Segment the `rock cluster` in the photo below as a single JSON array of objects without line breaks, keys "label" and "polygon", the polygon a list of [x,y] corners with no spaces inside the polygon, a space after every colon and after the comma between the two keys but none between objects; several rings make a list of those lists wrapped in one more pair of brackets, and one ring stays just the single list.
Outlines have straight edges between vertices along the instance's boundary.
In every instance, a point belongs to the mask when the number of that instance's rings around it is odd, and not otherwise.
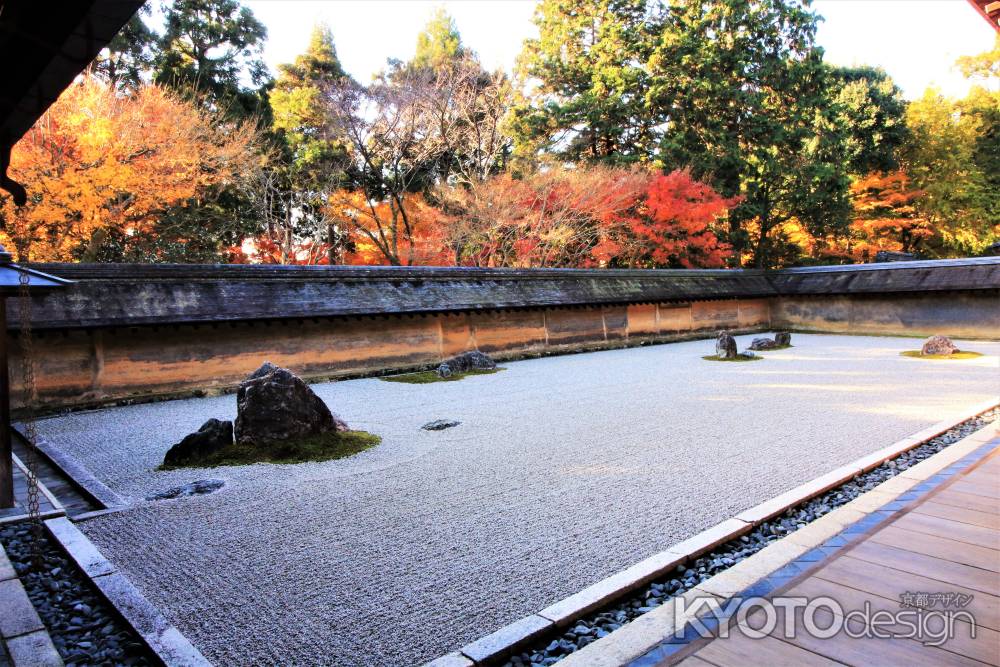
[{"label": "rock cluster", "polygon": [[196,459],[215,452],[233,443],[233,424],[229,421],[223,421],[212,418],[205,422],[197,432],[190,434],[169,449],[164,458],[164,465],[169,466],[182,465]]},{"label": "rock cluster", "polygon": [[727,331],[721,331],[717,333],[716,346],[716,354],[719,359],[733,359],[737,357],[738,353],[737,345],[734,337]]},{"label": "rock cluster", "polygon": [[487,355],[478,351],[471,351],[459,355],[443,363],[436,369],[436,373],[443,378],[449,377],[456,373],[460,373],[467,372],[471,370],[492,370],[496,369],[496,363]]},{"label": "rock cluster", "polygon": [[305,382],[288,370],[266,362],[240,384],[237,394],[237,415],[234,432],[236,444],[256,444],[280,441],[333,431],[345,431],[348,427],[333,415],[326,405]]},{"label": "rock cluster", "polygon": [[424,424],[421,428],[424,430],[437,431],[455,427],[461,424],[461,422],[456,420],[435,420]]},{"label": "rock cluster", "polygon": [[789,332],[776,332],[774,339],[766,338],[754,338],[748,349],[757,351],[777,349],[790,346],[791,337]]},{"label": "rock cluster", "polygon": [[348,430],[347,425],[331,413],[326,405],[303,380],[287,370],[266,362],[241,383],[237,393],[237,417],[234,423],[210,418],[197,432],[187,436],[179,443],[170,448],[164,458],[164,466],[181,465],[195,461],[234,443],[247,445],[272,443],[327,432]]},{"label": "rock cluster", "polygon": [[940,355],[947,356],[960,351],[947,336],[935,335],[925,341],[921,350],[921,355]]},{"label": "rock cluster", "polygon": [[165,500],[213,493],[225,486],[225,481],[220,479],[208,479],[206,480],[199,480],[186,484],[173,487],[163,491],[150,494],[145,497],[146,500]]}]

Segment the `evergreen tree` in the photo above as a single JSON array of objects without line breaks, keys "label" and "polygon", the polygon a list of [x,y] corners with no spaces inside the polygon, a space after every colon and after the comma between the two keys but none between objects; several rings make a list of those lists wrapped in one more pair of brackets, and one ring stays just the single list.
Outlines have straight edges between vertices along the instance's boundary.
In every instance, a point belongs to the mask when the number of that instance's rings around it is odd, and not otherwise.
[{"label": "evergreen tree", "polygon": [[885,71],[880,68],[861,66],[857,67],[834,67],[830,69],[831,103],[837,106],[836,117],[845,134],[844,152],[852,175],[862,175],[874,172],[884,173],[893,171],[898,168],[898,152],[909,137],[905,119],[906,105],[902,92]]},{"label": "evergreen tree", "polygon": [[512,124],[519,156],[531,159],[540,151],[552,153],[565,160],[628,163],[648,159],[655,142],[655,125],[644,103],[650,82],[645,63],[652,43],[648,20],[656,8],[648,9],[644,0],[542,0],[536,9],[535,22],[539,30],[539,38],[527,40],[519,60],[519,76],[532,90],[514,110]]},{"label": "evergreen tree", "polygon": [[100,53],[92,65],[94,73],[121,88],[135,90],[150,76],[154,56],[153,51],[159,37],[144,21],[143,16],[148,16],[150,12],[148,5],[144,5]]},{"label": "evergreen tree", "polygon": [[155,82],[182,90],[195,91],[210,107],[239,118],[254,114],[266,113],[262,92],[270,80],[262,57],[263,45],[267,35],[266,27],[256,19],[249,8],[241,7],[237,0],[174,0],[173,4],[165,9],[165,28],[154,63]]},{"label": "evergreen tree", "polygon": [[828,96],[828,82],[821,49],[815,45],[816,16],[793,0],[763,0],[751,4],[741,0],[719,0],[710,4],[695,0],[673,0],[658,26],[656,43],[649,59],[650,88],[648,101],[657,121],[667,127],[659,148],[658,161],[666,168],[689,167],[697,178],[710,181],[725,197],[740,195],[743,201],[729,213],[730,233],[728,240],[741,256],[751,255],[754,266],[771,266],[771,233],[794,218],[816,236],[848,226],[849,205],[843,151],[843,135]]},{"label": "evergreen tree", "polygon": [[472,54],[464,47],[455,21],[443,8],[439,8],[418,35],[415,54],[409,65],[414,68],[436,70],[447,66],[451,63]]},{"label": "evergreen tree", "polygon": [[281,154],[271,168],[279,171],[268,183],[286,192],[286,196],[280,198],[281,205],[294,209],[276,218],[286,220],[294,228],[282,231],[295,237],[315,239],[319,234],[329,249],[329,260],[333,263],[340,255],[342,236],[327,215],[327,205],[330,193],[341,185],[345,151],[345,143],[330,133],[326,106],[323,97],[332,85],[349,82],[349,78],[338,59],[332,33],[327,26],[315,26],[307,49],[291,63],[279,65],[279,73],[269,97],[272,114],[272,129],[279,144]]},{"label": "evergreen tree", "polygon": [[339,150],[337,142],[327,137],[324,129],[327,123],[322,97],[325,87],[347,79],[347,75],[338,59],[331,30],[325,26],[317,26],[313,31],[306,51],[297,57],[293,63],[279,65],[279,74],[270,93],[270,104],[272,111],[272,128],[283,136],[291,152],[291,161],[297,171],[306,171],[319,167]]}]

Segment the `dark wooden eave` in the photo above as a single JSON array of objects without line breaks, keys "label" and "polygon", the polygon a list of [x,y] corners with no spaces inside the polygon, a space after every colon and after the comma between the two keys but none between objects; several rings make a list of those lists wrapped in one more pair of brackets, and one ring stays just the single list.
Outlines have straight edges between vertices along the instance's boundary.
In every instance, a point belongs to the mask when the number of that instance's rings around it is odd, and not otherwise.
[{"label": "dark wooden eave", "polygon": [[995,30],[1000,31],[1000,0],[969,0],[970,3],[976,10]]},{"label": "dark wooden eave", "polygon": [[69,0],[57,2],[42,0],[0,0],[0,88],[0,185],[12,193],[17,201],[23,199],[24,191],[8,179],[6,172],[11,147],[26,133],[57,98],[92,61],[143,4],[143,0]]}]

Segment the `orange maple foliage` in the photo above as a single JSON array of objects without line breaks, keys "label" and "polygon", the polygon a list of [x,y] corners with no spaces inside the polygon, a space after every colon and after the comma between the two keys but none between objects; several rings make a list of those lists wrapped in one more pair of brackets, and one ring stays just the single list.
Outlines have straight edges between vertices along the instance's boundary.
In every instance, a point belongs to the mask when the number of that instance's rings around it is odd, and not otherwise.
[{"label": "orange maple foliage", "polygon": [[730,246],[719,241],[713,229],[713,224],[737,202],[738,198],[723,198],[708,185],[693,178],[687,170],[676,170],[666,175],[658,175],[651,179],[646,192],[644,204],[631,226],[638,237],[646,241],[645,251],[654,265],[667,266],[718,268],[724,266],[727,259],[732,253]]},{"label": "orange maple foliage", "polygon": [[0,239],[15,246],[22,260],[65,261],[77,258],[99,231],[117,228],[128,235],[147,230],[167,208],[183,205],[207,188],[232,180],[242,164],[251,158],[256,132],[249,126],[222,128],[195,105],[157,86],[145,86],[128,96],[91,77],[69,87],[12,150],[10,174],[29,189],[29,202],[18,209],[7,196],[0,209],[6,228]]},{"label": "orange maple foliage", "polygon": [[719,242],[711,226],[733,204],[682,171],[663,176],[647,170],[593,166],[579,169],[550,169],[517,179],[506,173],[466,189],[439,192],[445,212],[442,221],[449,246],[455,250],[458,263],[485,266],[539,267],[670,266],[722,266],[731,252],[728,246]]},{"label": "orange maple foliage", "polygon": [[393,199],[373,203],[361,193],[347,190],[332,193],[328,204],[331,215],[350,236],[350,249],[344,256],[345,263],[359,265],[447,265],[453,263],[440,222],[441,212],[430,205],[421,194],[405,193],[401,196],[405,217]]},{"label": "orange maple foliage", "polygon": [[929,220],[920,214],[914,204],[926,194],[923,190],[911,189],[910,180],[904,171],[899,170],[884,174],[872,173],[858,180],[850,187],[855,215],[851,225],[850,235],[843,250],[855,260],[870,261],[879,250],[910,252],[918,249],[921,242],[934,236],[934,230]]}]

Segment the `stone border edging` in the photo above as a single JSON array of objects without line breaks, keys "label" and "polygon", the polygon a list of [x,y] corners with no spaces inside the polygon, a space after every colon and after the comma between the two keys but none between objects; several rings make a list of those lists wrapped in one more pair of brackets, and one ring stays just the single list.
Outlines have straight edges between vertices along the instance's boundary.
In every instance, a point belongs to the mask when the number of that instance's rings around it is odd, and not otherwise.
[{"label": "stone border edging", "polygon": [[211,663],[136,589],[134,585],[107,560],[93,543],[66,516],[44,521],[48,532],[126,624],[132,628],[161,663],[168,667],[211,667]]},{"label": "stone border edging", "polygon": [[[469,667],[473,665],[495,665],[550,629],[567,627],[593,610],[624,596],[721,544],[750,532],[755,526],[854,478],[980,414],[1000,406],[998,399],[989,399],[877,451],[860,458],[744,511],[636,564],[551,605],[479,639],[454,652],[427,663],[424,667]],[[695,587],[691,592],[727,597],[743,589],[744,584],[724,595],[708,590],[707,586],[723,593],[730,590],[739,576],[763,565],[780,561],[782,557],[774,547],[781,543],[788,558],[773,567],[771,572],[808,549],[799,542],[781,540]],[[905,474],[929,462],[929,459],[880,485],[873,490],[818,519],[787,537],[806,532],[799,539],[808,539],[809,529],[827,519],[821,526],[837,525],[834,533],[861,516],[858,509],[864,505],[858,502],[876,491],[886,497],[878,506],[893,500],[889,493],[901,494],[918,482]],[[605,637],[563,658],[568,667],[594,664],[584,657],[580,663],[572,660],[589,648],[603,643],[632,625],[641,624],[644,618],[660,612],[673,617],[673,605],[668,602],[659,608],[642,616]],[[989,424],[978,432],[950,446],[949,450],[984,431],[997,428],[996,424]],[[724,580],[728,575],[732,581],[727,585]],[[743,565],[743,569],[730,573]]]}]

